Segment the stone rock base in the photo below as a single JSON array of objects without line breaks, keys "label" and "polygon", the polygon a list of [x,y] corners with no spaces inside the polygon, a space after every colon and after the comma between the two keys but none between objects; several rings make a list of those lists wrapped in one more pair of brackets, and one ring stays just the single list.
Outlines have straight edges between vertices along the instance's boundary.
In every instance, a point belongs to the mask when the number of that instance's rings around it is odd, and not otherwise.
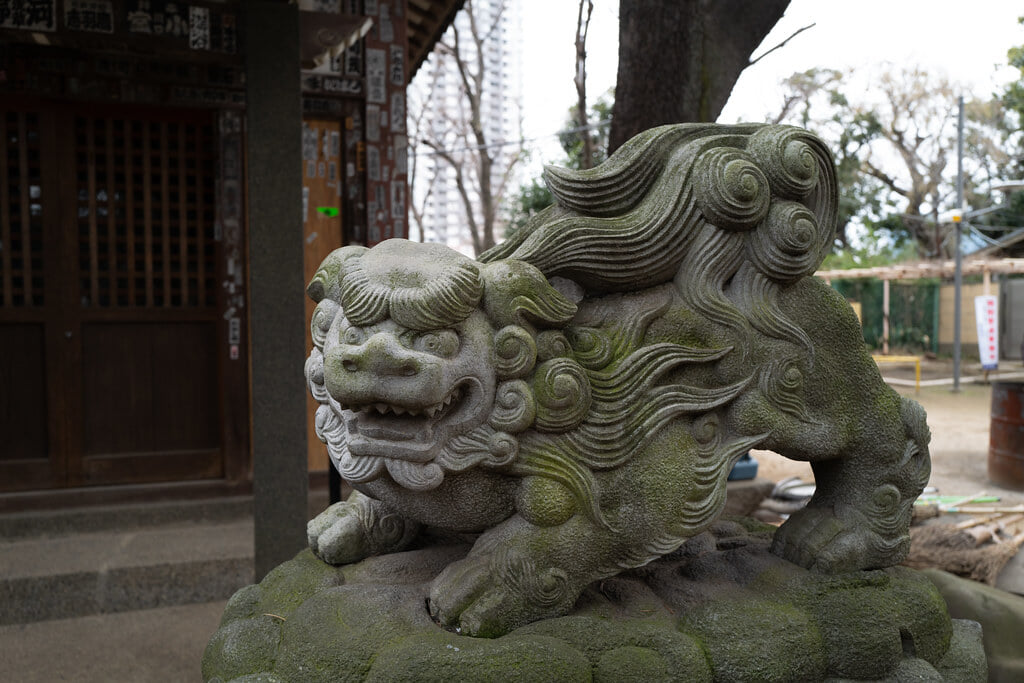
[{"label": "stone rock base", "polygon": [[375,558],[344,567],[327,566],[306,550],[274,570],[259,584],[243,588],[231,599],[203,657],[203,677],[207,682],[248,681],[611,681],[986,681],[986,663],[978,623],[949,619],[946,606],[933,584],[917,572],[900,567],[830,576],[809,572],[768,553],[772,529],[746,519],[717,522],[710,531],[692,538],[676,552],[646,566],[591,585],[568,616],[532,623],[497,639],[470,638],[443,630],[430,619],[425,603],[430,581],[447,564],[466,555],[468,544],[439,545]]}]

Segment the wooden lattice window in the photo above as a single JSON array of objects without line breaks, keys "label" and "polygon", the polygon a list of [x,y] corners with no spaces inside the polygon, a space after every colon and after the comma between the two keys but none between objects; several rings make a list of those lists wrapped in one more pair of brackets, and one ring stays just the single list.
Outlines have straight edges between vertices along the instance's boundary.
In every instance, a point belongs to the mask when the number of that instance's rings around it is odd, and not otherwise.
[{"label": "wooden lattice window", "polygon": [[0,305],[7,308],[22,307],[37,307],[43,305],[43,204],[41,174],[39,117],[35,112],[0,112]]},{"label": "wooden lattice window", "polygon": [[78,116],[75,120],[79,281],[83,307],[173,307],[178,308],[213,307],[216,301],[214,128],[210,121],[156,120]]}]

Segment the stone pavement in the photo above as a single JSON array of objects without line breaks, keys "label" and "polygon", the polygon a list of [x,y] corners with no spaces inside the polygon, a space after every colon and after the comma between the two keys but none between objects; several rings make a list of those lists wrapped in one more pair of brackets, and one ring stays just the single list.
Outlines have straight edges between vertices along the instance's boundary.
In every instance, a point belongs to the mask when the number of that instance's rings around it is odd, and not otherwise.
[{"label": "stone pavement", "polygon": [[46,621],[0,626],[0,680],[9,683],[49,683],[55,681],[74,681],[78,683],[159,683],[199,681],[201,657],[207,641],[216,629],[226,601],[213,602]]},{"label": "stone pavement", "polygon": [[[200,661],[205,645],[217,627],[228,596],[253,581],[253,529],[251,496],[226,499],[104,507],[50,512],[0,515],[0,680],[4,683],[64,681],[91,683],[200,681]],[[311,491],[309,514],[314,515],[326,506],[326,491]]]},{"label": "stone pavement", "polygon": [[199,603],[226,598],[239,588],[253,581],[253,524],[250,518],[217,523],[194,523],[135,530],[113,530],[36,538],[10,539],[0,545],[0,586],[0,625],[14,624],[174,605]]}]

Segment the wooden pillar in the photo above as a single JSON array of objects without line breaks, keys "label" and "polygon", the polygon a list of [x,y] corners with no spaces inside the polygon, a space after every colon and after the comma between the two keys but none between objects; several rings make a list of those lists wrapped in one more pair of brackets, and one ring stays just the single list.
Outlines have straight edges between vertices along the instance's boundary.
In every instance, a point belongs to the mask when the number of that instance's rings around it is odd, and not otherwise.
[{"label": "wooden pillar", "polygon": [[305,356],[303,254],[301,136],[302,128],[298,7],[294,4],[268,0],[251,0],[244,4],[244,39],[247,87],[247,134],[252,414],[253,482],[255,533],[255,572],[257,581],[306,546],[307,485],[304,360]]}]

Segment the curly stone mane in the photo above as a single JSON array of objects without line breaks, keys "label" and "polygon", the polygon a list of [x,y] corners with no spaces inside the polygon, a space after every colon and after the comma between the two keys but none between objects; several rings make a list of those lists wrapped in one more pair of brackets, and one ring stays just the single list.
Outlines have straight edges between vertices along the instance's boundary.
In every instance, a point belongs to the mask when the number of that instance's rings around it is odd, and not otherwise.
[{"label": "curly stone mane", "polygon": [[[600,519],[600,509],[590,489],[591,470],[617,466],[639,448],[628,441],[638,434],[647,440],[672,418],[690,414],[695,442],[714,457],[702,458],[707,470],[697,472],[697,489],[703,493],[688,515],[695,522],[716,510],[724,490],[721,484],[737,456],[763,439],[761,435],[720,444],[716,409],[739,395],[749,382],[712,390],[674,385],[657,387],[655,381],[681,362],[711,362],[733,351],[747,357],[756,332],[790,343],[794,350],[756,370],[758,388],[777,408],[801,420],[812,421],[800,391],[805,371],[813,362],[813,347],[805,333],[778,309],[780,291],[816,270],[832,242],[838,199],[831,154],[818,139],[802,130],[783,126],[682,124],[653,129],[632,139],[600,167],[579,172],[548,166],[544,176],[557,202],[506,241],[480,256],[482,263],[514,258],[532,264],[547,276],[568,277],[596,295],[673,283],[684,302],[696,312],[736,332],[737,347],[710,351],[666,344],[626,349],[632,353],[614,368],[604,366],[615,354],[602,354],[599,330],[575,329],[571,348],[590,381],[580,382],[576,405],[588,406],[574,430],[555,440],[526,441],[517,468],[522,472],[554,478],[566,485],[579,501],[590,501],[590,514]],[[600,401],[598,387],[609,387],[612,376],[632,388],[618,405]],[[637,343],[647,323],[638,318],[630,323]],[[603,392],[608,399],[621,395],[618,388]],[[676,542],[667,536],[666,549]]]},{"label": "curly stone mane", "polygon": [[[736,351],[747,356],[754,331],[796,345],[813,360],[813,348],[807,336],[777,308],[780,290],[813,273],[826,255],[834,235],[838,200],[832,155],[822,142],[805,130],[787,126],[682,124],[654,128],[630,140],[599,167],[581,172],[547,166],[544,177],[557,201],[508,240],[479,256],[482,262],[508,258],[529,262],[547,276],[564,276],[595,293],[622,291],[674,281],[684,301],[704,317],[735,330],[741,343]],[[785,412],[804,418],[805,411],[790,389],[798,379],[800,359],[796,353],[766,368],[759,382],[769,397]]]}]

